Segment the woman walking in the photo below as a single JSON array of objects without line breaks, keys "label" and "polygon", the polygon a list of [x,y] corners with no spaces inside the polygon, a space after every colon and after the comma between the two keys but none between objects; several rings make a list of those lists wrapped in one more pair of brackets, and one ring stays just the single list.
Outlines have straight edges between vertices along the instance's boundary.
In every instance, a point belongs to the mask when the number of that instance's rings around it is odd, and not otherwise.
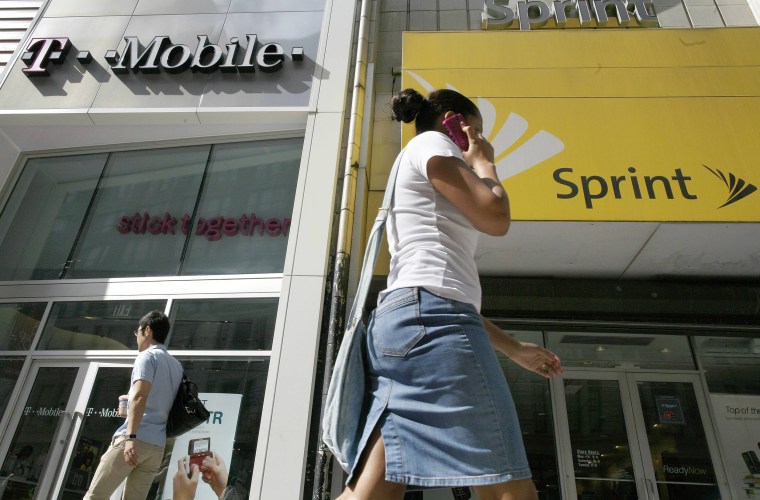
[{"label": "woman walking", "polygon": [[[453,90],[438,90],[425,97],[410,88],[393,96],[392,107],[395,120],[415,124],[417,134],[403,151],[387,231],[391,260],[387,287],[381,294],[368,326],[368,346],[372,400],[359,448],[359,459],[351,467],[346,489],[338,499],[402,499],[407,488],[473,486],[481,499],[536,499],[513,401],[493,348],[501,351],[521,366],[548,378],[562,373],[558,357],[538,345],[519,342],[480,315],[481,291],[474,258],[479,232],[500,237],[508,231],[510,220],[508,196],[496,175],[493,148],[482,135],[482,116],[472,101]],[[463,115],[467,144],[462,152],[446,131],[443,121],[457,114]]]}]

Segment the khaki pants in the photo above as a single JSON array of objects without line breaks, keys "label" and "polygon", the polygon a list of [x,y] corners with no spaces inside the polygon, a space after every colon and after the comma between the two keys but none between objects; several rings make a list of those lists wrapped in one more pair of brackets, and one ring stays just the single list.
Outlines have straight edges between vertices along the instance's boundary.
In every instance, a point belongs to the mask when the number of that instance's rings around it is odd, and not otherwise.
[{"label": "khaki pants", "polygon": [[122,500],[145,500],[154,477],[162,461],[164,449],[160,447],[139,440],[135,440],[136,449],[139,462],[136,467],[129,466],[124,458],[125,437],[117,436],[101,458],[88,491],[84,496],[84,500],[108,500],[121,483],[126,479]]}]

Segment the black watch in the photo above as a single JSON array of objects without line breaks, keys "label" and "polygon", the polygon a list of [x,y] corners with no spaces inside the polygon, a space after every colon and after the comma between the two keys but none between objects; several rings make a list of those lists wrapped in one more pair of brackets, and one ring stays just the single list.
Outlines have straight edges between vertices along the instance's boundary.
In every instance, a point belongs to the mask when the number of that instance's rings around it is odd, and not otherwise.
[{"label": "black watch", "polygon": [[137,435],[135,434],[126,434],[125,437],[127,439],[136,439],[137,437]]}]

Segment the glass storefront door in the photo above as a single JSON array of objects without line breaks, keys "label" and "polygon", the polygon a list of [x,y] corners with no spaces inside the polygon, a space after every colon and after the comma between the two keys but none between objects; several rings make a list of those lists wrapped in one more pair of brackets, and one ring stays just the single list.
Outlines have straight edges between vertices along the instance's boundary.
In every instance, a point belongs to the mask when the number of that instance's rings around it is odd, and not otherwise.
[{"label": "glass storefront door", "polygon": [[117,397],[128,389],[132,365],[124,363],[69,362],[40,361],[34,364],[21,398],[22,403],[15,409],[9,430],[0,442],[2,454],[2,468],[0,472],[0,500],[21,498],[38,499],[62,498],[67,499],[81,498],[88,487],[99,458],[109,445],[111,436],[122,421],[116,413]]},{"label": "glass storefront door", "polygon": [[596,499],[702,500],[728,498],[723,475],[716,459],[717,447],[697,375],[607,371],[591,372],[568,370],[563,378],[554,380],[556,394],[561,395],[556,401],[559,422],[568,422],[560,436],[560,445],[563,449],[564,489],[567,498]]},{"label": "glass storefront door", "polygon": [[75,437],[71,440],[71,445],[67,452],[68,460],[61,468],[56,488],[49,497],[69,500],[80,499],[88,489],[101,455],[106,451],[117,428],[122,424],[124,419],[118,416],[116,408],[118,396],[127,392],[129,387],[132,365],[100,364],[90,369],[90,388],[88,396],[83,395],[84,404],[81,408],[81,424],[77,427]]}]

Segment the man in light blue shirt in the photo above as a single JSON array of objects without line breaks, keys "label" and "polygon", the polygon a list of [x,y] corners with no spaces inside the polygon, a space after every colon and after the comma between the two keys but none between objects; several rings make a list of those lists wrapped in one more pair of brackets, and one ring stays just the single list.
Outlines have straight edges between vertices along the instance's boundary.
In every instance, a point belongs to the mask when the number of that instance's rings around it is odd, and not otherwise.
[{"label": "man in light blue shirt", "polygon": [[84,500],[108,500],[122,481],[126,479],[123,500],[143,500],[147,497],[153,478],[161,463],[166,441],[166,422],[182,377],[183,371],[181,364],[167,352],[164,342],[170,328],[168,317],[161,311],[151,311],[141,318],[135,333],[139,353],[133,367],[126,422],[114,433],[111,445],[101,459]]}]

